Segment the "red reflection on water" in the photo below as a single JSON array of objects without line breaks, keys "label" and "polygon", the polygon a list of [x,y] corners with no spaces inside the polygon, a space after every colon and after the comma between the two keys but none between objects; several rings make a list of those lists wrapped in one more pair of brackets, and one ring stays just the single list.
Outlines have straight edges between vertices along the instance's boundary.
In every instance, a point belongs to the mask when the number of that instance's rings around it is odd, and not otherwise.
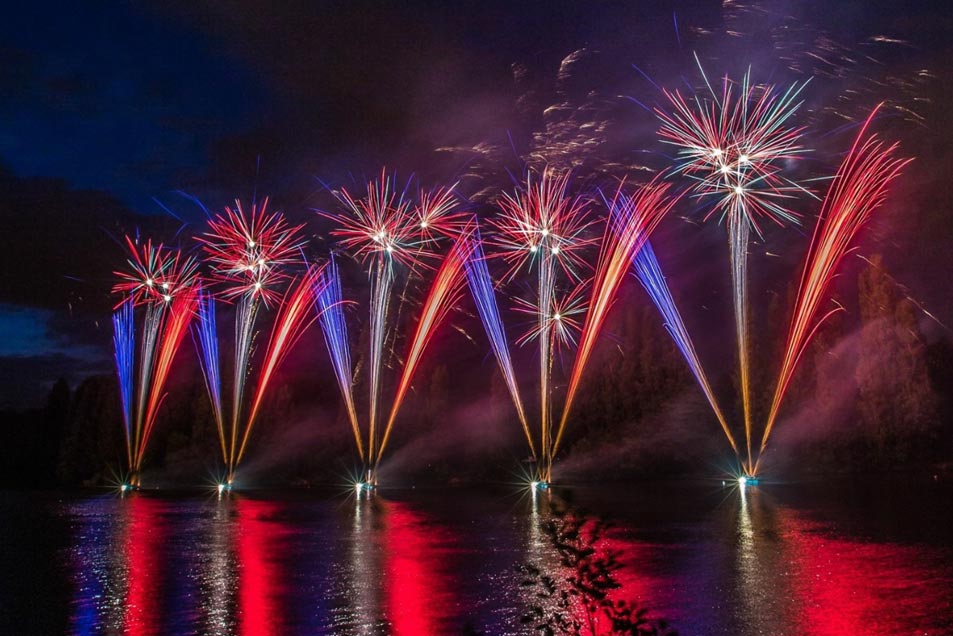
[{"label": "red reflection on water", "polygon": [[937,573],[936,554],[922,546],[914,548],[897,544],[865,542],[826,536],[818,525],[802,518],[790,511],[783,511],[781,520],[794,571],[793,589],[800,605],[804,632],[821,636],[839,636],[845,634],[925,634],[942,633],[951,626],[950,611],[953,607],[948,579]]},{"label": "red reflection on water", "polygon": [[426,525],[426,518],[402,502],[387,502],[386,507],[384,538],[386,560],[385,573],[387,612],[395,636],[413,636],[442,633],[440,618],[455,615],[457,611],[453,585],[445,573],[450,564],[446,560],[446,550],[438,547],[449,539],[447,530]]},{"label": "red reflection on water", "polygon": [[127,636],[141,636],[158,633],[159,607],[161,576],[161,559],[160,550],[166,535],[165,523],[161,516],[163,503],[135,494],[124,502],[126,518],[123,534],[123,552],[126,569],[126,586],[125,611],[123,621],[123,633]]},{"label": "red reflection on water", "polygon": [[279,596],[280,589],[279,548],[278,542],[287,529],[274,520],[274,514],[278,509],[278,505],[267,501],[239,498],[235,504],[237,515],[236,522],[238,566],[238,633],[250,636],[281,635],[283,614]]}]

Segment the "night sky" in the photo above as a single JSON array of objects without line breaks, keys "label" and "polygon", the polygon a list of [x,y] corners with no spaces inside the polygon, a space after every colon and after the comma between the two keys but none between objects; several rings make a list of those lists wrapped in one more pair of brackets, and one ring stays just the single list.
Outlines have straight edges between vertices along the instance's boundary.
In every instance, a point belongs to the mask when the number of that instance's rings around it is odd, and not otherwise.
[{"label": "night sky", "polygon": [[[125,261],[119,239],[136,231],[173,243],[199,230],[206,214],[240,198],[270,193],[281,208],[323,230],[312,210],[328,203],[324,184],[353,183],[387,165],[430,184],[463,179],[464,195],[491,183],[488,157],[499,174],[519,171],[532,152],[559,163],[561,142],[587,117],[613,122],[595,150],[586,155],[579,173],[612,174],[605,165],[658,167],[663,160],[654,117],[642,107],[661,103],[656,83],[673,89],[698,80],[693,51],[712,75],[743,73],[750,63],[756,76],[782,82],[815,77],[807,95],[808,124],[817,125],[818,155],[805,169],[829,175],[850,132],[850,124],[880,100],[892,100],[880,129],[918,160],[862,246],[864,253],[883,253],[892,275],[944,324],[953,325],[949,277],[953,229],[950,216],[953,125],[950,113],[953,15],[946,2],[875,3],[853,2],[524,2],[257,2],[87,3],[83,6],[31,1],[6,10],[0,30],[0,407],[38,406],[58,376],[75,383],[87,374],[110,372],[109,325],[111,273]],[[706,258],[723,260],[723,251],[710,255],[703,251],[678,259],[675,275],[691,280],[691,269]],[[572,114],[555,122],[543,112],[558,103]],[[923,329],[932,338],[950,338],[950,332],[936,323]],[[680,220],[670,219],[660,239],[686,230]],[[766,237],[766,250],[779,251],[775,242],[791,239]]]}]

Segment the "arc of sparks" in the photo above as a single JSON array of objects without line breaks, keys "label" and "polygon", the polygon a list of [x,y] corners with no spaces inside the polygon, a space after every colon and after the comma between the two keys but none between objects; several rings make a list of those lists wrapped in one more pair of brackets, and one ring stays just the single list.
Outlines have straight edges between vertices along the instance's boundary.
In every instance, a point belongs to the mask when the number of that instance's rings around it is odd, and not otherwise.
[{"label": "arc of sparks", "polygon": [[463,232],[450,250],[437,272],[423,306],[404,366],[395,397],[384,430],[379,449],[373,459],[375,473],[378,467],[390,435],[393,425],[421,358],[433,336],[436,329],[457,304],[462,294],[463,284],[465,280],[465,266],[472,256],[473,242],[470,238],[472,229]]},{"label": "arc of sparks", "polygon": [[636,276],[663,318],[665,329],[671,336],[688,364],[691,371],[702,390],[733,450],[738,454],[738,448],[724,415],[718,404],[712,389],[699,359],[688,331],[681,317],[650,242],[646,241],[633,258],[633,269]]},{"label": "arc of sparks", "polygon": [[533,458],[537,459],[537,454],[517,384],[508,342],[496,299],[495,287],[489,273],[478,229],[474,228],[473,245],[470,251],[470,257],[464,264],[469,288],[501,373],[508,389]]},{"label": "arc of sparks", "polygon": [[875,134],[868,135],[867,131],[881,105],[877,105],[866,119],[853,144],[840,166],[825,198],[806,258],[778,381],[762,437],[758,459],[754,468],[756,472],[766,448],[782,402],[794,373],[811,338],[828,318],[843,308],[835,307],[816,320],[819,309],[839,265],[845,255],[851,251],[851,244],[874,212],[883,204],[890,184],[911,160],[897,157],[898,143],[887,144]]},{"label": "arc of sparks", "polygon": [[224,414],[221,396],[220,361],[217,332],[216,309],[214,296],[202,290],[197,301],[198,317],[197,323],[193,327],[193,335],[200,353],[198,357],[201,371],[211,401],[213,416],[217,429],[224,463],[228,461],[228,453],[226,447],[226,437],[224,423]]},{"label": "arc of sparks", "polygon": [[238,453],[234,460],[233,468],[239,464],[244,454],[252,430],[257,418],[265,393],[274,374],[291,349],[305,331],[317,318],[312,311],[316,286],[322,278],[323,267],[311,265],[299,279],[295,281],[283,297],[266,350],[263,364]]},{"label": "arc of sparks", "polygon": [[353,395],[353,376],[346,319],[344,313],[344,303],[339,274],[336,262],[332,257],[315,284],[315,307],[334,372],[348,415],[361,461],[366,461]]},{"label": "arc of sparks", "polygon": [[134,308],[132,299],[126,299],[113,314],[114,335],[113,339],[116,365],[120,392],[125,438],[127,450],[127,465],[131,467],[133,463],[132,444],[133,440],[132,436],[134,375],[135,339]]},{"label": "arc of sparks", "polygon": [[787,206],[800,193],[812,194],[800,185],[782,176],[777,164],[782,160],[800,158],[806,151],[799,142],[805,128],[790,125],[789,121],[802,105],[799,96],[807,83],[794,84],[782,93],[771,85],[759,86],[751,83],[750,70],[744,75],[737,93],[728,77],[724,76],[720,97],[713,89],[699,61],[698,65],[712,98],[687,100],[677,91],[664,91],[675,112],[669,113],[655,109],[662,124],[659,132],[663,142],[677,146],[680,160],[675,169],[693,180],[692,196],[714,199],[714,204],[704,218],[717,217],[726,221],[729,240],[734,313],[746,443],[745,471],[749,473],[753,470],[751,385],[748,334],[747,252],[751,229],[761,236],[760,218],[766,218],[779,225],[799,222],[799,215]]},{"label": "arc of sparks", "polygon": [[625,195],[621,183],[612,200],[607,202],[610,214],[593,278],[591,296],[566,394],[562,415],[550,456],[556,457],[569,415],[584,372],[609,311],[616,297],[617,292],[633,258],[657,226],[680,199],[680,195],[670,195],[671,185],[657,178],[640,188],[635,195]]}]

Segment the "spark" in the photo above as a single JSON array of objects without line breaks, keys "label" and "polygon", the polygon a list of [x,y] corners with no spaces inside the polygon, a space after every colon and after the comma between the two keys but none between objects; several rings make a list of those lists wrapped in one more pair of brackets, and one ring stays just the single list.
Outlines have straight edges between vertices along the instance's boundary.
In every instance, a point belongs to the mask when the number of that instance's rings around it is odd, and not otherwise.
[{"label": "spark", "polygon": [[911,160],[896,157],[898,143],[886,144],[875,134],[868,134],[867,129],[881,106],[870,112],[851,149],[840,166],[823,202],[819,219],[814,231],[803,271],[778,381],[762,437],[758,462],[766,448],[782,402],[795,370],[809,342],[820,326],[831,316],[842,309],[838,306],[817,318],[818,312],[839,264],[848,252],[856,236],[872,215],[885,201],[890,184]]}]

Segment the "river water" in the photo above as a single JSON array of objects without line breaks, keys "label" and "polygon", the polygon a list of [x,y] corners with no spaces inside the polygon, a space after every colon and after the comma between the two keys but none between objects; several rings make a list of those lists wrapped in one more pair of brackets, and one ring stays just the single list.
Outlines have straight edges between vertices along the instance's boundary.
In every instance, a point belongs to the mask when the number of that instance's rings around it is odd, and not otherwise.
[{"label": "river water", "polygon": [[342,491],[241,492],[228,494],[139,492],[121,496],[108,492],[0,493],[0,634],[240,634],[244,635],[327,634],[462,634],[475,630],[491,635],[534,633],[519,620],[535,601],[535,588],[522,587],[516,565],[529,563],[558,578],[566,574],[541,526],[550,517],[552,501],[614,522],[598,546],[620,554],[617,595],[649,610],[649,616],[668,621],[680,634],[733,635],[953,634],[953,510],[950,486],[931,482],[876,484],[860,481],[832,484],[764,484],[746,487],[715,481],[562,489],[532,494],[521,488],[381,490],[368,496]]}]

